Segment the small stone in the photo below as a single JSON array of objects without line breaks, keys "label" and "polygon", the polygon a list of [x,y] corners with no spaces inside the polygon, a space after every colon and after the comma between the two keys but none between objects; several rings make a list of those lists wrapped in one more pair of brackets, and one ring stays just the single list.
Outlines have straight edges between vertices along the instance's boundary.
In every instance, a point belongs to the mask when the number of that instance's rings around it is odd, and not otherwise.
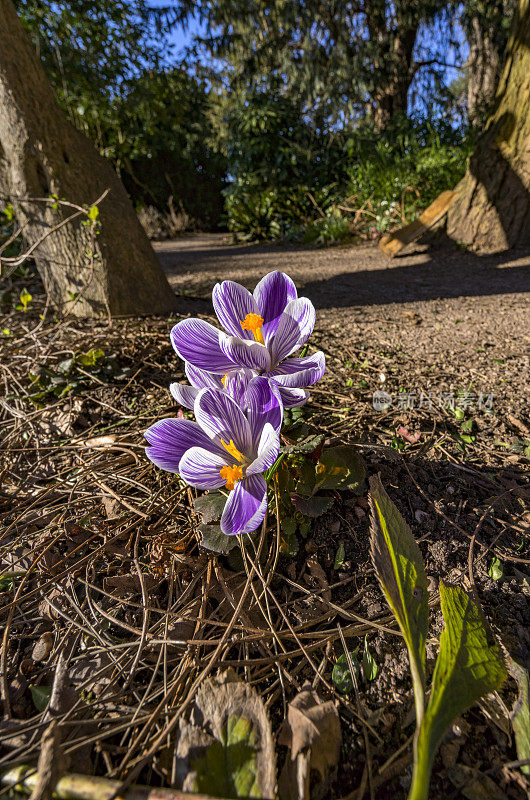
[{"label": "small stone", "polygon": [[48,657],[51,651],[53,644],[53,634],[48,631],[43,633],[35,644],[32,653],[32,657],[33,661],[45,661]]}]

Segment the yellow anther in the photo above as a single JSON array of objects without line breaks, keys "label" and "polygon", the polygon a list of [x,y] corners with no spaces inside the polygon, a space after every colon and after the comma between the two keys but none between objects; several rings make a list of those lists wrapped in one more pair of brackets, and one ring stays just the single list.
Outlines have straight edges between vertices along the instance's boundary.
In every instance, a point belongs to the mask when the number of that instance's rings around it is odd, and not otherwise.
[{"label": "yellow anther", "polygon": [[228,377],[228,374],[225,374],[221,379],[223,387],[226,387],[226,381]]},{"label": "yellow anther", "polygon": [[243,468],[240,466],[235,464],[231,467],[227,465],[221,468],[220,472],[220,476],[226,483],[226,488],[231,491],[234,487],[237,482],[243,478]]},{"label": "yellow anther", "polygon": [[246,315],[244,320],[240,321],[243,330],[248,330],[253,332],[255,340],[264,345],[264,341],[261,329],[264,323],[264,319],[258,314],[250,313]]},{"label": "yellow anther", "polygon": [[233,456],[236,460],[242,463],[245,461],[245,457],[236,447],[232,439],[231,438],[228,445],[224,440],[220,439],[222,444],[229,454]]}]

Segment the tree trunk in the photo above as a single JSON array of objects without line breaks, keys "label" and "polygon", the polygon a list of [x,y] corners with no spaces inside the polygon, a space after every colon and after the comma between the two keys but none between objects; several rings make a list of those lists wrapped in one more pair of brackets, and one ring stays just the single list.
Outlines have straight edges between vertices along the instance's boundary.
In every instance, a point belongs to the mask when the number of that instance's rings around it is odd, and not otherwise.
[{"label": "tree trunk", "polygon": [[413,54],[419,25],[402,26],[397,29],[392,37],[387,33],[388,41],[387,50],[382,59],[383,69],[376,63],[376,84],[372,98],[374,106],[374,122],[378,130],[383,130],[393,117],[400,115],[407,116],[408,92],[413,79],[414,73],[412,65]]},{"label": "tree trunk", "polygon": [[471,122],[475,122],[485,118],[485,114],[491,110],[500,73],[500,57],[491,32],[486,32],[482,29],[479,18],[475,17],[470,20],[468,33],[469,49],[469,54],[466,66],[468,73],[467,99],[468,115]]},{"label": "tree trunk", "polygon": [[89,141],[69,123],[57,103],[40,62],[18,19],[11,0],[0,0],[0,185],[2,193],[12,200],[27,243],[32,245],[69,213],[62,208],[52,209],[52,202],[36,202],[25,198],[47,198],[53,195],[85,207],[91,206],[106,189],[110,191],[99,208],[100,231],[94,239],[90,232],[90,225],[83,226],[80,218],[51,233],[33,254],[50,300],[56,305],[80,316],[98,315],[107,312],[116,315],[166,313],[174,308],[175,298],[121,182],[108,162],[100,156]]},{"label": "tree trunk", "polygon": [[481,252],[497,252],[510,247],[530,243],[530,0],[520,0],[511,36],[507,46],[506,60],[495,99],[496,107],[472,155],[466,174],[456,188],[457,197],[448,214],[447,233],[453,238]]}]

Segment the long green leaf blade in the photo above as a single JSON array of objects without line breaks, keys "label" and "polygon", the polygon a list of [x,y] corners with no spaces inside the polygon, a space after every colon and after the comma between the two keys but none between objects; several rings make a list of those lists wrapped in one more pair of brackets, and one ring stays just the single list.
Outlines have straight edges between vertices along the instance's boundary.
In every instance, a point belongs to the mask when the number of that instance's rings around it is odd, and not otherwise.
[{"label": "long green leaf blade", "polygon": [[[520,665],[509,658],[509,669],[512,676],[517,682],[519,691],[517,699],[512,710],[511,719],[515,737],[516,748],[518,759],[522,761],[530,759],[530,676],[528,671]],[[530,765],[526,764],[520,767],[522,772],[527,775],[530,775]]]},{"label": "long green leaf blade", "polygon": [[427,797],[426,791],[435,753],[443,737],[454,719],[461,715],[483,696],[500,688],[507,676],[507,670],[499,647],[486,628],[482,615],[476,605],[462,588],[440,584],[440,597],[445,626],[440,638],[440,649],[433,676],[430,698],[419,733],[417,745],[418,762],[416,766],[409,800]]},{"label": "long green leaf blade", "polygon": [[398,622],[407,646],[413,680],[418,725],[423,715],[425,691],[425,645],[428,628],[428,601],[427,580],[421,553],[409,527],[384,489],[378,476],[370,478],[371,531],[371,544],[372,560],[385,597]]}]

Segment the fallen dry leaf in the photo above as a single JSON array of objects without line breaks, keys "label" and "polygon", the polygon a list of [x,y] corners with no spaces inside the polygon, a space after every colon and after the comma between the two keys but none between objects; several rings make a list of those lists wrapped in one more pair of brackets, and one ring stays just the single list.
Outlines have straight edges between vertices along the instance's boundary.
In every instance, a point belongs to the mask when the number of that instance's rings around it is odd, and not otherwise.
[{"label": "fallen dry leaf", "polygon": [[189,722],[181,721],[175,746],[174,771],[178,787],[186,791],[203,793],[219,797],[248,797],[271,798],[275,797],[276,773],[276,758],[270,722],[263,702],[253,687],[240,681],[231,669],[218,677],[207,679],[198,689]]},{"label": "fallen dry leaf", "polygon": [[[339,717],[334,704],[330,701],[322,703],[316,693],[306,684],[290,704],[287,717],[280,732],[279,743],[290,747],[290,752],[286,758],[279,781],[279,795],[281,800],[318,800],[326,794],[335,769],[338,763],[342,741]],[[311,785],[311,772],[319,773]]]}]

